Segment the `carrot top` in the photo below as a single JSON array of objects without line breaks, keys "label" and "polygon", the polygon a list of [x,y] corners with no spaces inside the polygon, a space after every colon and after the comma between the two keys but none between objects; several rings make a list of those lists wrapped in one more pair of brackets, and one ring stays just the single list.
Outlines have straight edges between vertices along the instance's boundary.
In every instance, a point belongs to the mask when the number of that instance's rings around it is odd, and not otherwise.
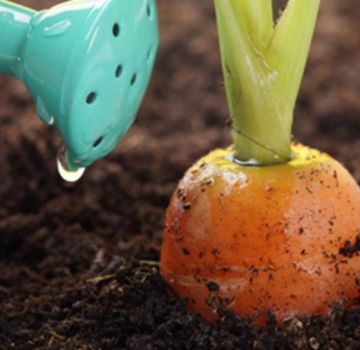
[{"label": "carrot top", "polygon": [[272,0],[214,0],[217,19],[223,68],[229,108],[233,124],[232,134],[235,145],[235,155],[237,159],[246,162],[251,162],[261,165],[269,165],[286,162],[291,158],[291,136],[293,120],[293,113],[310,48],[320,4],[320,0],[289,0],[286,8],[276,24],[273,19]]}]

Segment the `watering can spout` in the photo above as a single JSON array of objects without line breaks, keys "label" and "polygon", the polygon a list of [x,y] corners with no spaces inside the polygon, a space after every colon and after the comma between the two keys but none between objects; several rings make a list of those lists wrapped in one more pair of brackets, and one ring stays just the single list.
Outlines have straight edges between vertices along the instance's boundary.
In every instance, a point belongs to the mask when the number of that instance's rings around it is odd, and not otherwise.
[{"label": "watering can spout", "polygon": [[74,172],[84,168],[111,152],[128,129],[133,123],[149,82],[152,71],[158,44],[157,14],[155,0],[75,0],[62,3],[49,9],[38,12],[6,1],[0,0],[0,71],[15,76],[23,81],[36,104],[37,115],[47,124],[53,125],[59,130],[67,150],[65,160],[59,163],[63,168]]}]

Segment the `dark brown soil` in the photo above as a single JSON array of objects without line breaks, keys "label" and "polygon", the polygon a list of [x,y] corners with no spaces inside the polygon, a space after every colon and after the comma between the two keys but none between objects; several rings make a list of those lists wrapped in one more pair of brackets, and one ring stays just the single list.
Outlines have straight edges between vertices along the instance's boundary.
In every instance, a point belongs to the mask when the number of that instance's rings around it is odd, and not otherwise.
[{"label": "dark brown soil", "polygon": [[[135,126],[112,154],[92,167],[77,185],[66,185],[58,177],[55,170],[56,132],[47,128],[36,119],[33,104],[21,83],[4,76],[0,77],[0,316],[0,349],[289,349],[360,349],[360,306],[347,311],[338,310],[323,318],[316,317],[289,320],[284,329],[278,329],[270,316],[268,328],[254,329],[242,320],[226,314],[219,324],[207,325],[200,317],[187,312],[183,301],[168,298],[165,285],[158,272],[159,253],[165,208],[179,178],[196,159],[212,148],[229,145],[229,130],[226,123],[227,115],[211,0],[158,0],[161,23],[162,40],[152,84]],[[325,0],[323,4],[317,34],[298,105],[295,133],[298,140],[331,153],[346,165],[360,183],[360,8],[357,0]],[[22,3],[40,8],[48,6],[56,1],[23,0]]]}]

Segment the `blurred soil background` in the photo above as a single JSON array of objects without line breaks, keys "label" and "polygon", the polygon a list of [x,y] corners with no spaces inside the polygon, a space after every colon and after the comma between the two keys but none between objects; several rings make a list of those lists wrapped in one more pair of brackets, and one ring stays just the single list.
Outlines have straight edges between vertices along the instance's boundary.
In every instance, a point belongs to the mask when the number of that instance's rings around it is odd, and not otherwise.
[{"label": "blurred soil background", "polygon": [[[214,326],[207,325],[198,316],[188,313],[182,300],[168,299],[165,286],[158,272],[159,250],[166,206],[178,180],[192,163],[211,149],[230,145],[228,115],[221,71],[212,0],[158,0],[161,35],[161,43],[153,79],[135,125],[113,153],[90,168],[80,182],[74,185],[64,184],[57,174],[55,162],[59,140],[56,131],[45,126],[35,116],[34,104],[22,84],[11,77],[0,76],[0,349],[80,349],[84,350],[119,349],[360,349],[360,312],[358,306],[347,312],[337,310],[324,319],[318,317],[290,320],[284,329],[278,329],[270,322],[266,329],[253,329],[245,322],[230,315]],[[295,139],[328,152],[345,164],[360,183],[360,8],[357,0],[324,0],[312,51],[296,112]],[[18,2],[38,9],[52,6],[57,1],[23,0]]]}]

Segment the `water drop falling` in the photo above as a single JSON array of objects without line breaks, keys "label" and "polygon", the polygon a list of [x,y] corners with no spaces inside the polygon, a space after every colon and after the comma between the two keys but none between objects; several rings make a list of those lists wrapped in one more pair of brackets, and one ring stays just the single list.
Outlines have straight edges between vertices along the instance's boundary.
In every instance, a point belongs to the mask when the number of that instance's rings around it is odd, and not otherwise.
[{"label": "water drop falling", "polygon": [[68,170],[63,164],[61,160],[58,157],[57,160],[57,166],[58,172],[62,179],[67,182],[73,183],[78,181],[83,175],[86,169],[87,168],[78,168],[77,170],[73,171]]},{"label": "water drop falling", "polygon": [[67,165],[66,156],[66,149],[62,146],[61,150],[58,155],[57,160],[57,169],[59,174],[64,181],[72,183],[77,182],[83,175],[86,169],[86,168],[82,167],[75,170],[70,170]]}]

